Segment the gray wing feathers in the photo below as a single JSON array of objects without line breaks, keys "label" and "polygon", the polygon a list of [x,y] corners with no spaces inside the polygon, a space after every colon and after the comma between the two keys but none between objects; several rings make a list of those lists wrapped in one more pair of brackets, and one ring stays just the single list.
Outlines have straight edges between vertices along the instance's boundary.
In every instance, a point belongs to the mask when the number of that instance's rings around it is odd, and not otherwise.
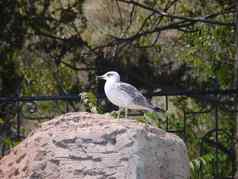
[{"label": "gray wing feathers", "polygon": [[131,98],[132,102],[134,105],[143,106],[147,108],[151,108],[153,106],[151,105],[150,105],[146,99],[141,93],[140,91],[139,91],[133,86],[129,84],[125,83],[118,83],[118,88],[119,86],[120,90],[128,94]]}]

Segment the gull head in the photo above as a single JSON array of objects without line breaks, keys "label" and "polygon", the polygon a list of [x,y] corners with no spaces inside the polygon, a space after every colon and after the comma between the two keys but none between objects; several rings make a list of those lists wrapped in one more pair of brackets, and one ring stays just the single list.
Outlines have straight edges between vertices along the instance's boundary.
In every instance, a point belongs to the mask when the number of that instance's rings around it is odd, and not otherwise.
[{"label": "gull head", "polygon": [[120,76],[117,72],[113,71],[110,71],[104,74],[105,75],[97,76],[97,79],[103,79],[107,81],[116,82],[120,81]]}]

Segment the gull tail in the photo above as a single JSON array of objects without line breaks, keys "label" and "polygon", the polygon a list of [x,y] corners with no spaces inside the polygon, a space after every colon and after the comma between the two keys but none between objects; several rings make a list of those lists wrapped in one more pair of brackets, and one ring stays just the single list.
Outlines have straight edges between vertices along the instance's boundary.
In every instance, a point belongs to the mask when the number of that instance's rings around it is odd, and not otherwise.
[{"label": "gull tail", "polygon": [[163,109],[158,107],[154,107],[152,108],[154,112],[160,112],[164,113],[167,112]]}]

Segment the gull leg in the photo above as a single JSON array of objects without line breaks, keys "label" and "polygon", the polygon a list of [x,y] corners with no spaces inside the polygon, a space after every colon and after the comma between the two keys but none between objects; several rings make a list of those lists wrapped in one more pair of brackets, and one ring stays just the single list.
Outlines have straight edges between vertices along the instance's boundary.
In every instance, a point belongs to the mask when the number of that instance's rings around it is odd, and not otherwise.
[{"label": "gull leg", "polygon": [[119,109],[117,113],[117,119],[119,119],[120,118],[120,114],[122,110],[122,108],[119,108]]},{"label": "gull leg", "polygon": [[125,108],[125,118],[129,117],[128,116],[128,108]]}]

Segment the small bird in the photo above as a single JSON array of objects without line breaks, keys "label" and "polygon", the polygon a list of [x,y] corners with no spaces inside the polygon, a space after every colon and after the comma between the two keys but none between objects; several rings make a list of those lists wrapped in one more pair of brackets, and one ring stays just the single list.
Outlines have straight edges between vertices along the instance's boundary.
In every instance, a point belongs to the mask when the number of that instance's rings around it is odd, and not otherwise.
[{"label": "small bird", "polygon": [[101,76],[97,76],[97,78],[106,80],[104,87],[104,90],[106,95],[110,102],[119,107],[117,118],[119,118],[121,110],[125,107],[125,116],[127,119],[128,109],[144,110],[149,111],[163,112],[163,110],[159,108],[155,107],[150,103],[147,100],[141,93],[140,91],[130,84],[126,83],[120,81],[120,76],[117,72],[113,71],[110,71]]}]

